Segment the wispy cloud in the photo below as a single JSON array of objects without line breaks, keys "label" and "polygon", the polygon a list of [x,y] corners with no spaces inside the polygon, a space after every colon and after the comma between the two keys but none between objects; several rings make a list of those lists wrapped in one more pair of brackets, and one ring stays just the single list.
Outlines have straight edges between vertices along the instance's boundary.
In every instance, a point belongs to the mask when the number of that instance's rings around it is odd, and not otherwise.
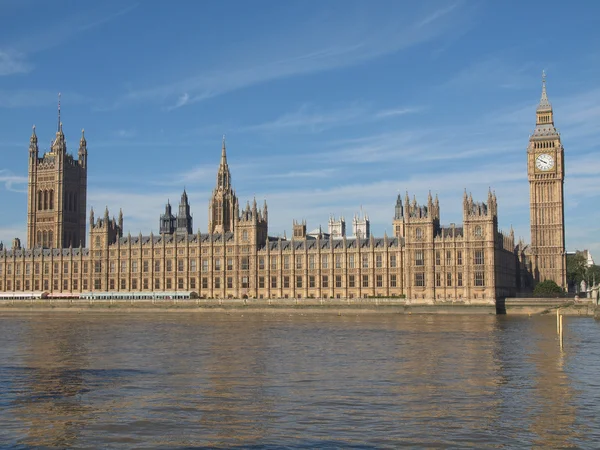
[{"label": "wispy cloud", "polygon": [[3,76],[29,72],[34,66],[26,60],[26,56],[16,51],[12,51],[0,48],[0,76]]},{"label": "wispy cloud", "polygon": [[530,86],[540,79],[541,72],[534,73],[537,68],[542,66],[535,61],[528,61],[520,64],[511,61],[507,58],[500,55],[491,55],[482,60],[476,61],[461,70],[444,82],[440,87],[442,89],[452,88],[450,89],[465,88],[471,89],[486,88],[521,89]]},{"label": "wispy cloud", "polygon": [[365,105],[353,104],[341,108],[330,110],[324,110],[308,103],[300,106],[298,110],[284,114],[276,119],[258,124],[240,127],[237,131],[278,132],[320,132],[335,127],[345,126],[376,121],[413,113],[420,111],[423,108],[397,108],[378,111]]},{"label": "wispy cloud", "polygon": [[[457,3],[436,11],[429,11],[420,17],[411,17],[408,12],[395,11],[393,20],[375,19],[359,33],[347,29],[347,25],[340,25],[330,22],[308,34],[305,28],[299,36],[292,34],[273,39],[263,47],[262,54],[253,54],[251,58],[225,58],[226,61],[238,59],[242,61],[236,66],[225,66],[196,70],[196,74],[164,84],[133,89],[117,101],[115,106],[141,101],[162,103],[167,102],[171,109],[187,105],[239,89],[273,80],[315,73],[355,65],[418,45],[435,39],[465,20],[466,12],[460,15]],[[318,41],[311,36],[320,36]],[[354,19],[346,23],[356,23]]]},{"label": "wispy cloud", "polygon": [[189,103],[190,99],[190,97],[188,93],[184,93],[178,98],[177,102],[173,105],[168,107],[167,110],[173,110],[181,107]]},{"label": "wispy cloud", "polygon": [[293,171],[281,173],[276,173],[270,176],[276,178],[296,179],[299,178],[303,179],[310,178],[325,178],[330,177],[339,170],[335,168],[325,168],[321,169],[298,171]]},{"label": "wispy cloud", "polygon": [[409,114],[421,111],[421,108],[397,108],[393,109],[389,109],[380,111],[375,114],[375,118],[385,118],[392,117]]},{"label": "wispy cloud", "polygon": [[336,125],[345,124],[355,121],[365,114],[365,108],[357,105],[352,105],[346,108],[330,111],[322,111],[309,104],[304,104],[296,111],[291,113],[287,113],[274,120],[259,124],[242,127],[239,131],[267,131],[271,132],[280,131],[291,131],[295,130],[304,131],[321,131]]},{"label": "wispy cloud", "polygon": [[442,17],[448,14],[458,7],[461,2],[456,2],[450,5],[439,9],[427,16],[416,24],[416,27],[423,27],[433,22],[438,20]]},{"label": "wispy cloud", "polygon": [[26,193],[27,191],[24,185],[27,184],[28,180],[27,177],[14,175],[13,173],[8,170],[4,169],[0,169],[0,183],[4,183],[5,189],[9,191],[21,193]]},{"label": "wispy cloud", "polygon": [[[15,90],[0,90],[0,108],[26,108],[43,106],[56,104],[58,92],[48,90],[30,89],[17,89]],[[63,104],[65,99],[70,104],[81,104],[91,101],[88,97],[82,95],[76,92],[63,92]]]},{"label": "wispy cloud", "polygon": [[117,137],[127,139],[135,137],[137,134],[136,130],[132,129],[120,129],[113,133]]},{"label": "wispy cloud", "polygon": [[11,46],[26,55],[42,52],[56,47],[79,34],[97,28],[118,18],[132,11],[139,6],[139,2],[124,7],[116,11],[108,11],[102,6],[95,9],[65,15],[63,19],[59,21],[50,23],[42,27],[36,27],[33,31],[29,30],[25,35],[20,38],[15,38]]},{"label": "wispy cloud", "polygon": [[115,12],[104,13],[96,11],[69,16],[60,22],[46,24],[42,27],[36,27],[28,28],[22,38],[17,38],[8,45],[0,49],[0,76],[28,73],[34,69],[34,65],[30,60],[32,55],[55,47],[80,33],[99,27],[124,15],[135,9],[140,4],[134,3]]}]

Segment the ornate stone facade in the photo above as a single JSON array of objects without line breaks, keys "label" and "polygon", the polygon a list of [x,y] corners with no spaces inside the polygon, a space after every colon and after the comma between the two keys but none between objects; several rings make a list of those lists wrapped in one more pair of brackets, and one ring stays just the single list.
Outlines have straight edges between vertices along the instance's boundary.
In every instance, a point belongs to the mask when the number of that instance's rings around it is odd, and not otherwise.
[{"label": "ornate stone facade", "polygon": [[34,126],[30,140],[29,153],[28,190],[27,242],[28,247],[63,248],[85,246],[87,175],[87,143],[82,129],[77,159],[67,153],[67,147],[60,116],[60,102],[59,100],[58,117],[58,127],[55,138],[50,147],[50,151],[39,158],[38,140]]},{"label": "ornate stone facade", "polygon": [[553,280],[566,291],[566,262],[564,216],[564,151],[560,135],[554,125],[553,110],[547,96],[545,78],[544,74],[541,100],[536,112],[536,127],[530,138],[527,150],[530,194],[531,256],[535,281]]},{"label": "ornate stone facade", "polygon": [[[183,291],[194,292],[205,298],[318,298],[405,297],[407,301],[420,303],[449,302],[492,303],[498,298],[513,295],[518,289],[532,288],[531,271],[537,267],[541,276],[563,276],[559,258],[564,252],[564,227],[558,219],[547,222],[546,211],[553,211],[552,218],[562,217],[563,154],[557,134],[533,136],[528,150],[530,178],[532,189],[532,247],[515,242],[513,230],[506,235],[498,229],[498,206],[495,194],[489,191],[485,202],[475,201],[471,194],[463,193],[463,225],[442,225],[438,198],[429,195],[425,203],[398,195],[393,216],[393,236],[374,237],[367,230],[352,238],[346,238],[341,225],[327,233],[306,234],[306,221],[294,222],[292,239],[268,236],[268,211],[266,201],[260,209],[255,199],[242,208],[232,187],[224,139],[216,183],[209,204],[208,233],[191,233],[191,215],[185,191],[176,217],[172,215],[169,204],[161,219],[161,235],[123,236],[123,214],[116,221],[107,211],[96,221],[92,210],[89,223],[90,247],[62,248],[32,239],[28,249],[0,249],[0,291],[45,291],[54,293]],[[556,156],[555,170],[540,171],[534,167],[537,156],[550,153]],[[551,110],[538,109],[538,126],[553,131]],[[87,151],[82,137],[79,165],[85,170]],[[551,256],[555,272],[547,272],[541,258]],[[37,205],[37,189],[30,190],[30,204]],[[553,246],[542,246],[539,235],[552,241]],[[60,148],[62,129],[58,129],[57,140]],[[86,201],[80,195],[78,209]],[[56,192],[66,190],[55,185]],[[546,97],[545,84],[541,100]]]}]

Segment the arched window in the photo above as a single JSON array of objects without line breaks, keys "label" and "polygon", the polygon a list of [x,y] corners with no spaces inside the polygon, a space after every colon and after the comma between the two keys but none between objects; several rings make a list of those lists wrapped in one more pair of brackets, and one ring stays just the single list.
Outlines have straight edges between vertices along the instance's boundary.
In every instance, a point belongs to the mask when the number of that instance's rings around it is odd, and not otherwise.
[{"label": "arched window", "polygon": [[37,194],[38,196],[38,210],[42,210],[43,208],[43,194],[41,190],[39,190]]},{"label": "arched window", "polygon": [[95,239],[95,246],[100,248],[101,244],[100,236],[96,236]]},{"label": "arched window", "polygon": [[415,236],[417,240],[421,240],[423,237],[423,233],[421,228],[417,228],[415,231]]},{"label": "arched window", "polygon": [[48,238],[47,231],[44,230],[43,233],[42,246],[46,248],[48,247]]},{"label": "arched window", "polygon": [[40,246],[42,245],[42,235],[41,231],[38,231],[37,234],[37,245]]},{"label": "arched window", "polygon": [[52,210],[54,209],[54,190],[50,190],[49,199],[49,209]]},{"label": "arched window", "polygon": [[49,248],[53,248],[53,231],[49,231],[48,234],[48,246]]},{"label": "arched window", "polygon": [[44,197],[44,208],[42,209],[47,210],[48,208],[48,191],[46,190],[44,190],[43,199]]},{"label": "arched window", "polygon": [[78,210],[77,205],[77,193],[74,193],[73,196],[73,201],[72,210],[76,212]]}]

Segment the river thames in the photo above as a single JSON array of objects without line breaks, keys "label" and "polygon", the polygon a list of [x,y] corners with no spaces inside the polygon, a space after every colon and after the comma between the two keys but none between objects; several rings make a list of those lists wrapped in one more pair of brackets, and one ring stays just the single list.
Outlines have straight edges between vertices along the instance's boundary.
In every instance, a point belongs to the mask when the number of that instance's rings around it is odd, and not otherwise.
[{"label": "river thames", "polygon": [[247,313],[236,311],[225,313],[20,313],[0,315],[0,446],[11,448],[318,448],[395,448],[402,446],[433,448],[596,448],[600,439],[600,323],[589,318],[565,317],[565,339],[562,351],[557,338],[555,317],[468,316]]}]

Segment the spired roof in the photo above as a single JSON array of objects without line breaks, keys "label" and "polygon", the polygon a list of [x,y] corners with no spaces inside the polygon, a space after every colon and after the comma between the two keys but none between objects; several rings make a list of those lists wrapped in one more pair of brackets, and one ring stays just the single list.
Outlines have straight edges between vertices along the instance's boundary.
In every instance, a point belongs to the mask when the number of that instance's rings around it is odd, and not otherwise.
[{"label": "spired roof", "polygon": [[546,75],[544,70],[542,73],[542,92],[540,102],[537,108],[537,111],[540,112],[552,111],[552,107],[551,104],[548,99],[546,89]]}]

